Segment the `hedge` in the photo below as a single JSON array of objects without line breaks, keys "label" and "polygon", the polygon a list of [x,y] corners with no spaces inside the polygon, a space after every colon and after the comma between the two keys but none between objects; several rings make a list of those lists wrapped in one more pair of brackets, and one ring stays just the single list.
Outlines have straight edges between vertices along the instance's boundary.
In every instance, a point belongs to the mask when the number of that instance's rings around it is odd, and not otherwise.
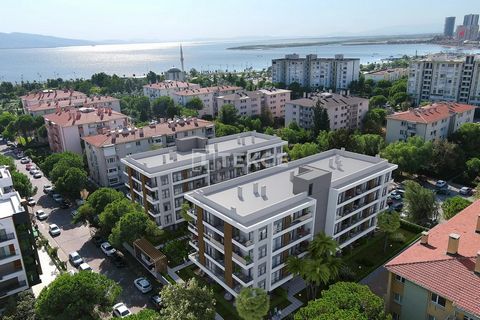
[{"label": "hedge", "polygon": [[414,233],[420,233],[424,231],[428,231],[429,229],[425,227],[421,226],[411,222],[402,219],[400,220],[401,228]]}]

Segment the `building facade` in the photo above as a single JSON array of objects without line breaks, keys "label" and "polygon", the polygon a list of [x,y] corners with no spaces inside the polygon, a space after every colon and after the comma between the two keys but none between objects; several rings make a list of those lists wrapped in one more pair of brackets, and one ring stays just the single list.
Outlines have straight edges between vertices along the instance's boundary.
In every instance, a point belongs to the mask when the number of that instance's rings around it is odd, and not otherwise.
[{"label": "building facade", "polygon": [[291,90],[271,88],[269,89],[262,89],[258,90],[263,96],[262,102],[262,106],[269,109],[275,118],[283,118],[285,115],[285,109],[286,103],[290,102],[291,96]]},{"label": "building facade", "polygon": [[285,126],[288,126],[291,122],[295,122],[300,128],[309,129],[313,128],[314,114],[314,109],[318,101],[322,107],[326,108],[329,116],[331,130],[346,129],[354,130],[360,128],[369,107],[369,100],[364,98],[354,97],[347,94],[343,95],[339,94],[324,92],[325,93],[311,94],[306,98],[296,99],[286,103],[285,114]]},{"label": "building facade", "polygon": [[420,240],[409,247],[385,265],[389,273],[386,299],[386,308],[392,315],[394,320],[438,319],[459,320],[480,320],[480,295],[478,289],[480,285],[480,217],[478,213],[480,209],[480,202],[477,201],[447,221],[439,224],[427,232],[423,232]]},{"label": "building facade", "polygon": [[95,135],[113,130],[122,129],[127,126],[127,116],[108,108],[98,108],[100,109],[82,107],[82,108],[66,110],[60,110],[56,113],[50,114],[44,116],[50,148],[53,152],[59,152],[70,151],[81,155],[83,151],[83,145],[82,138],[92,135]]},{"label": "building facade", "polygon": [[479,36],[479,15],[477,14],[469,14],[464,16],[463,25],[458,26],[456,32],[456,39],[460,41],[471,40],[478,40]]},{"label": "building facade", "polygon": [[480,106],[480,56],[476,55],[456,55],[436,54],[412,61],[409,66],[407,92],[414,100],[415,104],[419,104],[423,101],[449,101],[470,104]]},{"label": "building facade", "polygon": [[288,143],[276,137],[254,132],[247,132],[239,134],[211,139],[199,137],[190,137],[177,139],[176,146],[143,153],[129,155],[121,160],[125,166],[126,186],[129,190],[127,197],[139,203],[145,208],[145,212],[152,216],[161,228],[172,227],[176,224],[184,221],[180,213],[184,194],[193,190],[280,164],[284,155],[283,146]]},{"label": "building facade", "polygon": [[178,118],[158,123],[152,123],[148,126],[142,128],[130,127],[126,127],[121,130],[117,130],[109,131],[103,134],[84,137],[86,155],[89,168],[90,178],[99,185],[105,187],[123,187],[127,177],[122,173],[125,171],[124,165],[120,160],[126,156],[143,152],[149,151],[153,149],[174,146],[177,138],[196,136],[207,138],[211,138],[215,137],[214,123],[196,118]]},{"label": "building facade", "polygon": [[22,201],[18,193],[14,190],[12,178],[6,166],[0,167],[0,307],[5,298],[25,290],[36,284],[41,283],[40,278],[41,270],[29,214],[26,208],[26,203]]},{"label": "building facade", "polygon": [[465,123],[473,122],[476,106],[454,103],[435,103],[430,105],[408,110],[409,111],[395,113],[387,116],[386,139],[387,143],[398,141],[405,141],[410,137],[416,136],[421,138],[426,141],[437,140],[443,140],[460,128]]},{"label": "building facade", "polygon": [[455,17],[446,17],[445,20],[444,27],[444,31],[443,35],[446,37],[452,37],[454,36],[455,26]]},{"label": "building facade", "polygon": [[104,108],[111,108],[113,111],[120,112],[120,100],[112,97],[106,96],[93,96],[91,97],[77,98],[65,100],[55,100],[48,102],[41,102],[37,104],[27,107],[27,112],[33,116],[41,116],[54,113],[60,110],[64,111],[69,109],[76,108],[93,108],[97,109]]},{"label": "building facade", "polygon": [[365,73],[364,76],[365,80],[372,80],[375,82],[377,82],[381,80],[390,81],[392,82],[397,80],[407,75],[408,73],[407,68],[393,68],[391,69],[379,70]]},{"label": "building facade", "polygon": [[337,241],[340,248],[345,248],[375,230],[377,214],[387,208],[386,202],[392,171],[397,167],[378,157],[372,157],[334,149],[328,151],[211,186],[188,193],[185,197],[193,206],[189,214],[192,220],[187,224],[191,235],[190,245],[195,251],[189,258],[213,279],[235,297],[243,287],[258,287],[271,291],[293,278],[286,268],[287,257],[305,255],[309,243],[317,233],[323,232]]},{"label": "building facade", "polygon": [[190,89],[199,89],[201,85],[197,84],[180,81],[170,80],[164,80],[166,81],[144,85],[143,90],[144,96],[148,97],[151,100],[164,96],[169,97],[173,99],[175,98],[174,93],[180,91]]},{"label": "building facade", "polygon": [[337,55],[333,58],[319,58],[313,54],[308,55],[304,58],[300,58],[298,54],[285,55],[285,58],[277,59],[272,60],[272,83],[283,83],[287,86],[295,82],[304,87],[339,90],[348,88],[351,82],[359,80],[360,64],[360,59],[346,58],[341,54]]},{"label": "building facade", "polygon": [[241,91],[236,93],[228,95],[221,95],[216,98],[218,111],[225,105],[229,104],[234,106],[240,116],[258,116],[261,114],[262,100],[262,94],[256,91]]},{"label": "building facade", "polygon": [[39,105],[55,104],[58,101],[83,99],[87,97],[87,95],[81,92],[66,89],[64,90],[55,90],[45,89],[47,90],[37,91],[31,92],[26,95],[20,97],[25,114],[30,114],[30,109],[38,108]]}]

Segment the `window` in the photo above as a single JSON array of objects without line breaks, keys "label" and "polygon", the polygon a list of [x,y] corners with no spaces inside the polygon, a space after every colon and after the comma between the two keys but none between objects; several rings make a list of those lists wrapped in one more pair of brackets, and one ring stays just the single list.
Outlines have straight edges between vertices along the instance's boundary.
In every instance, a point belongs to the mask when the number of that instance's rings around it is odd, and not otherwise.
[{"label": "window", "polygon": [[402,295],[398,293],[394,293],[394,301],[399,304],[403,303],[402,302]]},{"label": "window", "polygon": [[265,262],[261,264],[258,267],[258,276],[260,276],[266,273],[266,264]]},{"label": "window", "polygon": [[169,211],[171,208],[171,203],[169,202],[167,202],[163,204],[164,210],[165,211]]},{"label": "window", "polygon": [[162,198],[164,198],[165,199],[170,197],[170,191],[169,189],[166,189],[162,190]]},{"label": "window", "polygon": [[266,256],[267,252],[267,245],[264,245],[262,246],[258,249],[259,253],[259,259],[260,259]]},{"label": "window", "polygon": [[432,293],[431,296],[431,301],[436,304],[442,307],[445,307],[446,303],[446,299],[434,293]]},{"label": "window", "polygon": [[395,275],[396,282],[397,281],[398,281],[402,283],[405,283],[405,278],[402,277],[398,275]]},{"label": "window", "polygon": [[162,176],[161,179],[161,184],[164,185],[168,184],[168,176],[166,175],[164,176]]},{"label": "window", "polygon": [[172,221],[172,215],[170,214],[168,215],[166,215],[165,218],[165,224],[170,224]]},{"label": "window", "polygon": [[312,195],[313,191],[313,184],[309,184],[308,194],[309,196]]},{"label": "window", "polygon": [[263,280],[258,282],[258,287],[265,290],[266,282],[267,281]]},{"label": "window", "polygon": [[116,161],[115,157],[110,157],[112,158],[108,158],[107,161],[106,159],[107,163],[114,163]]},{"label": "window", "polygon": [[259,234],[259,240],[263,240],[267,238],[267,227],[264,227],[260,229]]}]

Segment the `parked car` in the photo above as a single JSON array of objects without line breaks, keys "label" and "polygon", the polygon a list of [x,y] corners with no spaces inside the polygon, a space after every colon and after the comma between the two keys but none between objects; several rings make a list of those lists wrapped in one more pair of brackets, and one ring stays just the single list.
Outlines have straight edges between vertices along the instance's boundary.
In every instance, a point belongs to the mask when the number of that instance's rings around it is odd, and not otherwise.
[{"label": "parked car", "polygon": [[150,282],[146,278],[142,277],[135,279],[134,282],[135,287],[141,292],[143,293],[147,293],[151,291],[152,290],[152,286]]},{"label": "parked car", "polygon": [[102,243],[106,242],[106,241],[103,237],[96,235],[97,236],[93,236],[92,238],[94,242],[94,244],[98,247],[100,247]]},{"label": "parked car", "polygon": [[62,203],[64,200],[64,199],[61,195],[57,194],[54,194],[53,197],[54,201],[58,203]]},{"label": "parked car", "polygon": [[79,252],[74,251],[69,254],[69,260],[72,264],[73,266],[77,267],[83,263],[84,263],[83,258],[77,253]]},{"label": "parked car", "polygon": [[50,193],[53,189],[54,188],[50,185],[47,185],[43,186],[43,192],[46,194]]},{"label": "parked car", "polygon": [[116,252],[116,249],[112,247],[110,243],[109,242],[105,242],[100,245],[100,247],[101,249],[105,255],[110,256]]},{"label": "parked car", "polygon": [[31,161],[28,157],[24,157],[20,159],[21,164],[27,164],[31,162]]},{"label": "parked car", "polygon": [[87,263],[84,262],[82,263],[78,266],[78,268],[81,272],[82,271],[93,271],[93,270]]},{"label": "parked car", "polygon": [[35,214],[38,220],[42,221],[47,219],[48,218],[48,214],[43,211],[45,210],[37,210]]},{"label": "parked car", "polygon": [[403,204],[402,202],[397,202],[399,203],[392,204],[390,207],[391,210],[400,211],[402,210],[404,205]]},{"label": "parked car", "polygon": [[401,200],[402,198],[402,196],[398,193],[395,191],[393,191],[390,195],[391,198],[397,200]]},{"label": "parked car", "polygon": [[114,317],[125,318],[131,315],[131,313],[124,303],[118,303],[113,306],[113,313]]},{"label": "parked car", "polygon": [[74,275],[77,273],[78,273],[78,271],[74,269],[72,269],[68,271],[69,274],[73,276]]},{"label": "parked car", "polygon": [[35,206],[36,204],[36,200],[32,197],[28,197],[27,199],[29,207],[30,206]]},{"label": "parked car", "polygon": [[53,237],[57,236],[61,234],[61,229],[55,224],[50,224],[49,227],[49,232],[52,237]]},{"label": "parked car", "polygon": [[436,189],[435,193],[441,195],[450,195],[450,190],[447,188],[441,188],[437,190]]},{"label": "parked car", "polygon": [[443,188],[448,187],[447,182],[443,180],[437,180],[435,186],[437,188]]},{"label": "parked car", "polygon": [[75,218],[78,213],[78,211],[77,210],[73,210],[71,213],[72,218]]},{"label": "parked car", "polygon": [[156,307],[154,308],[160,309],[162,306],[162,302],[161,297],[157,294],[156,294],[152,296],[151,299],[152,304]]},{"label": "parked car", "polygon": [[473,189],[468,187],[462,187],[461,189],[460,187],[459,193],[462,195],[467,196],[471,196],[473,193]]},{"label": "parked car", "polygon": [[60,208],[65,209],[67,209],[71,207],[71,203],[69,201],[63,200],[60,205]]},{"label": "parked car", "polygon": [[38,171],[33,175],[34,179],[37,179],[42,178],[42,173],[39,171]]},{"label": "parked car", "polygon": [[28,171],[30,171],[34,166],[32,163],[28,163],[28,165],[27,163],[25,169]]},{"label": "parked car", "polygon": [[118,268],[122,268],[126,266],[125,258],[121,252],[117,250],[115,253],[110,256],[110,259],[112,263],[113,264]]},{"label": "parked car", "polygon": [[30,175],[33,175],[39,172],[41,172],[35,167],[31,167],[31,169],[29,171]]}]

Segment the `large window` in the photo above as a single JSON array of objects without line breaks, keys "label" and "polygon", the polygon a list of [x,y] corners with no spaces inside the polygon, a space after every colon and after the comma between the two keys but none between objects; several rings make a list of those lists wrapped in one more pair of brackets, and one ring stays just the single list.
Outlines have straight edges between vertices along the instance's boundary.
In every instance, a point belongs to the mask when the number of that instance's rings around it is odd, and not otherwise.
[{"label": "large window", "polygon": [[446,299],[434,293],[432,293],[431,296],[431,301],[436,304],[442,307],[445,307],[446,303]]},{"label": "large window", "polygon": [[403,303],[402,302],[402,295],[398,293],[394,293],[394,301],[399,304]]},{"label": "large window", "polygon": [[405,278],[402,277],[398,275],[395,275],[396,282],[397,281],[398,281],[402,283],[405,283]]},{"label": "large window", "polygon": [[267,227],[264,227],[260,229],[259,232],[259,240],[262,240],[267,238]]}]

